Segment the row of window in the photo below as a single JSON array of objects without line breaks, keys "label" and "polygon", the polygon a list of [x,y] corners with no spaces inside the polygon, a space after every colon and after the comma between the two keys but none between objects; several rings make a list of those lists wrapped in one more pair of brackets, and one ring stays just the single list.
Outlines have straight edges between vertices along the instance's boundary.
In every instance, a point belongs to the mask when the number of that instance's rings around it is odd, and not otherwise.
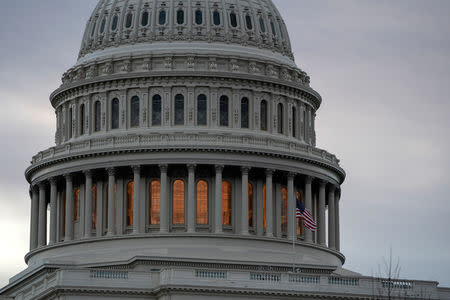
[{"label": "row of window", "polygon": [[[180,25],[184,25],[186,21],[185,13],[185,9],[178,9],[176,13],[176,24]],[[196,25],[203,25],[204,23],[203,10],[197,9],[194,14],[194,21]],[[133,26],[133,20],[135,17],[133,12],[128,12],[125,18],[124,26],[127,30]],[[141,13],[140,24],[143,27],[148,26],[150,21],[150,14],[147,10]],[[239,26],[238,16],[233,10],[229,15],[229,23],[231,27],[236,28]],[[218,26],[222,25],[222,20],[221,13],[216,9],[212,14],[213,25]],[[158,18],[158,25],[166,25],[167,21],[167,11],[163,9],[159,11]],[[119,22],[119,16],[117,14],[113,16],[110,28],[113,32],[117,30]],[[254,27],[251,15],[246,14],[245,19],[245,25],[248,30],[253,30]],[[265,20],[261,14],[259,17],[259,28],[261,33],[265,33],[267,32]],[[103,34],[106,28],[107,16],[104,16],[100,24],[99,33]],[[270,17],[269,20],[272,36],[276,36],[277,34],[274,21]],[[97,20],[92,24],[91,37],[93,37],[97,28]],[[284,38],[283,29],[280,23],[279,25],[280,34],[282,38]]]},{"label": "row of window", "polygon": [[[185,125],[185,97],[181,94],[177,94],[174,99],[174,125]],[[206,95],[200,94],[197,98],[197,117],[196,121],[198,126],[206,126],[208,117],[208,103]],[[151,104],[152,109],[151,116],[151,122],[152,126],[162,126],[162,98],[158,93],[152,97]],[[225,127],[229,126],[229,122],[230,102],[228,96],[222,95],[219,100],[219,125]],[[130,101],[130,127],[139,127],[140,123],[140,98],[137,96],[133,96]],[[119,129],[120,103],[118,99],[114,97],[111,101],[110,129]],[[243,97],[240,104],[241,124],[241,128],[249,129],[249,98]],[[260,130],[264,131],[268,131],[268,103],[265,99],[260,102]],[[102,106],[100,101],[94,102],[94,132],[101,131],[101,122]],[[277,106],[277,128],[279,134],[285,134],[284,109],[284,105],[280,102]],[[80,135],[85,134],[85,105],[81,103],[80,110]],[[297,109],[292,106],[292,120],[293,136],[297,138]],[[69,110],[69,126],[72,126],[72,120],[73,112],[71,107]],[[72,128],[69,128],[69,138],[72,138]],[[304,111],[303,119],[306,120],[306,112]]]},{"label": "row of window", "polygon": [[[172,183],[172,225],[185,225],[185,204],[186,198],[185,181],[178,179]],[[204,180],[198,180],[196,186],[196,225],[209,225],[209,194],[208,182]],[[148,202],[149,206],[148,225],[160,225],[160,204],[161,186],[159,180],[154,180],[149,183],[148,192]],[[222,183],[222,224],[225,226],[232,226],[232,213],[233,201],[232,184],[228,181],[224,180]],[[127,185],[126,196],[126,226],[133,226],[134,222],[133,212],[134,202],[134,181],[129,181]],[[287,190],[284,186],[281,190],[281,232],[287,233]],[[248,215],[248,223],[249,227],[254,227],[253,212],[253,197],[254,193],[252,183],[248,183],[248,202],[249,206]],[[92,188],[92,229],[97,229],[97,188],[94,184]],[[81,191],[79,187],[74,190],[74,221],[79,221],[80,217],[80,209]],[[264,185],[263,190],[263,225],[266,229],[266,188]],[[117,186],[115,186],[115,217],[117,214]],[[64,199],[63,220],[65,219],[65,197]],[[297,198],[301,200],[301,193],[297,190]],[[108,189],[106,185],[106,200],[108,197]],[[300,235],[300,223],[297,230]],[[106,224],[108,224],[106,212]],[[115,224],[117,223],[117,219],[115,219]],[[107,206],[105,211],[108,211]]]}]

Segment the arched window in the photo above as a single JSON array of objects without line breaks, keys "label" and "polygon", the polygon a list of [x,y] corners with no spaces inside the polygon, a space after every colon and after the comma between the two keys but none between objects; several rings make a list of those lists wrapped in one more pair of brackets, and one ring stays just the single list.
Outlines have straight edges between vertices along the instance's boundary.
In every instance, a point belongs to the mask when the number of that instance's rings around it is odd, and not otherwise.
[{"label": "arched window", "polygon": [[281,229],[282,233],[287,233],[287,190],[284,186],[281,190]]},{"label": "arched window", "polygon": [[266,28],[263,17],[261,16],[260,15],[259,21],[260,25],[260,29],[262,33],[265,33],[266,32]]},{"label": "arched window", "polygon": [[152,125],[155,126],[160,126],[161,124],[161,117],[162,101],[161,96],[157,94],[158,95],[154,95],[152,99]]},{"label": "arched window", "polygon": [[197,25],[201,25],[203,22],[203,15],[201,10],[196,10],[195,15],[195,22]]},{"label": "arched window", "polygon": [[117,98],[113,98],[111,102],[111,129],[118,129],[119,127],[119,101]]},{"label": "arched window", "polygon": [[71,108],[69,109],[68,124],[68,135],[69,139],[71,139],[73,135],[73,130],[72,126],[73,122],[73,109]]},{"label": "arched window", "polygon": [[292,110],[292,133],[293,137],[297,137],[297,112],[295,107],[293,107]]},{"label": "arched window", "polygon": [[222,184],[222,205],[223,225],[231,226],[232,224],[232,187],[231,183],[227,181],[223,181]]},{"label": "arched window", "polygon": [[250,183],[248,183],[248,209],[249,207],[248,216],[248,225],[249,227],[253,227],[253,185]]},{"label": "arched window", "polygon": [[131,98],[131,108],[130,106],[131,111],[130,126],[133,127],[137,127],[139,126],[140,112],[140,103],[139,97],[135,96]]},{"label": "arched window", "polygon": [[118,23],[118,15],[115,15],[112,20],[111,29],[113,31],[115,31],[117,29]]},{"label": "arched window", "polygon": [[127,184],[127,219],[126,217],[127,222],[127,226],[133,226],[133,216],[134,196],[134,183],[135,182],[131,181]]},{"label": "arched window", "polygon": [[266,100],[262,100],[260,106],[260,116],[261,120],[260,127],[261,130],[266,131],[268,130],[268,119],[267,121],[268,115],[268,111],[267,102]]},{"label": "arched window", "polygon": [[91,37],[93,37],[95,33],[96,26],[97,22],[97,19],[93,24],[92,30],[91,33]]},{"label": "arched window", "polygon": [[159,25],[165,25],[166,21],[166,12],[165,10],[161,10],[159,13]]},{"label": "arched window", "polygon": [[148,11],[144,11],[142,14],[141,21],[141,25],[143,26],[147,26],[149,22],[149,13]]},{"label": "arched window", "polygon": [[272,20],[270,22],[272,34],[274,36],[278,35],[276,33],[276,31],[275,26]]},{"label": "arched window", "polygon": [[160,223],[160,198],[161,186],[159,181],[157,180],[153,180],[149,185],[149,199],[150,203],[149,208],[149,219],[150,217],[149,224],[152,225],[159,225]]},{"label": "arched window", "polygon": [[197,125],[207,125],[207,99],[206,95],[202,94],[198,96],[197,101]]},{"label": "arched window", "polygon": [[96,229],[97,227],[97,189],[96,185],[93,185],[92,188],[92,222],[91,229]]},{"label": "arched window", "polygon": [[184,24],[184,11],[183,9],[179,9],[177,12],[177,24],[181,25]]},{"label": "arched window", "polygon": [[250,15],[246,15],[245,19],[246,21],[246,26],[248,30],[252,30],[253,29],[252,20]]},{"label": "arched window", "polygon": [[133,18],[133,14],[131,12],[127,14],[126,18],[126,22],[125,24],[126,28],[130,28],[132,25]]},{"label": "arched window", "polygon": [[175,97],[175,125],[184,125],[184,96],[181,94],[177,94]]},{"label": "arched window", "polygon": [[208,223],[208,185],[206,181],[202,180],[200,180],[197,184],[197,212],[196,221],[198,225],[207,225]]},{"label": "arched window", "polygon": [[79,120],[79,129],[80,135],[82,135],[86,132],[84,132],[85,114],[85,105],[83,104],[80,105]]},{"label": "arched window", "polygon": [[228,126],[229,124],[229,101],[227,96],[221,96],[220,101],[220,126]]},{"label": "arched window", "polygon": [[237,17],[235,13],[233,12],[231,12],[230,15],[230,23],[232,27],[236,28],[238,25],[237,21]]},{"label": "arched window", "polygon": [[181,225],[185,223],[185,215],[184,211],[185,203],[185,185],[183,181],[181,180],[176,180],[173,184],[172,208],[173,215],[172,216],[173,224],[176,225]]},{"label": "arched window", "polygon": [[79,221],[80,215],[79,211],[80,205],[80,188],[76,188],[74,191],[74,215],[73,220],[75,221]]},{"label": "arched window", "polygon": [[220,14],[217,10],[213,12],[213,21],[214,25],[218,26],[221,25],[221,18]]},{"label": "arched window", "polygon": [[100,28],[100,33],[103,34],[105,30],[106,21],[106,17],[105,16],[102,20]]},{"label": "arched window", "polygon": [[[298,226],[297,227],[297,234],[299,237],[302,233],[303,232],[302,227],[303,224],[302,219],[296,219],[297,221]],[[303,203],[303,200],[301,196],[301,192],[297,190],[296,193],[297,199],[301,202]]]},{"label": "arched window", "polygon": [[280,34],[282,39],[284,39],[284,35],[283,28],[281,23],[279,23]]},{"label": "arched window", "polygon": [[241,99],[241,128],[249,128],[249,102],[248,98],[245,97]]},{"label": "arched window", "polygon": [[94,105],[94,131],[97,132],[101,130],[101,103],[100,101],[96,101]]},{"label": "arched window", "polygon": [[278,133],[282,134],[284,131],[283,124],[284,126],[283,111],[283,104],[279,103],[277,107],[277,121],[278,121],[277,125]]}]

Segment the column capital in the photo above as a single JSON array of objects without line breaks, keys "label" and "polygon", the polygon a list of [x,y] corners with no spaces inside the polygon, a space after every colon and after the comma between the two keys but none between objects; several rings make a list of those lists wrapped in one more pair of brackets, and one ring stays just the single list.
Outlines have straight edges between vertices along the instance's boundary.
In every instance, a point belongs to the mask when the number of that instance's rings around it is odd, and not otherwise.
[{"label": "column capital", "polygon": [[305,177],[305,183],[310,184],[311,184],[314,178],[312,176],[308,175],[306,176]]},{"label": "column capital", "polygon": [[159,164],[160,172],[165,173],[167,173],[168,169],[168,164]]},{"label": "column capital", "polygon": [[135,165],[131,166],[131,167],[134,173],[140,173],[141,169],[141,166],[139,165]]},{"label": "column capital", "polygon": [[247,166],[243,166],[239,169],[241,169],[241,172],[244,176],[244,174],[248,175],[251,169],[251,167]]},{"label": "column capital", "polygon": [[30,187],[30,191],[33,193],[38,193],[39,191],[38,185],[35,183],[36,184],[32,184]]},{"label": "column capital", "polygon": [[92,177],[93,172],[91,171],[93,170],[88,169],[90,170],[84,170],[83,173],[85,176],[86,177]]},{"label": "column capital", "polygon": [[272,176],[275,171],[274,169],[266,169],[265,172],[266,176]]},{"label": "column capital", "polygon": [[329,191],[330,193],[334,193],[336,190],[336,186],[334,184],[330,184]]},{"label": "column capital", "polygon": [[320,179],[319,180],[320,187],[321,187],[325,188],[328,183],[326,180]]},{"label": "column capital", "polygon": [[288,179],[294,179],[297,173],[293,172],[288,172],[287,175]]},{"label": "column capital", "polygon": [[51,177],[49,180],[50,184],[53,186],[55,186],[57,183],[57,177]]},{"label": "column capital", "polygon": [[116,169],[113,167],[109,168],[106,169],[106,170],[108,174],[108,176],[115,176],[116,173]]},{"label": "column capital", "polygon": [[65,181],[71,182],[73,179],[73,175],[71,173],[67,173],[62,176],[67,180]]},{"label": "column capital", "polygon": [[42,181],[38,183],[37,186],[38,186],[40,190],[45,189],[46,185],[46,181]]},{"label": "column capital", "polygon": [[195,169],[197,165],[193,163],[189,163],[188,165],[187,163],[187,167],[188,171],[195,171]]},{"label": "column capital", "polygon": [[215,169],[216,173],[220,172],[221,173],[223,171],[224,167],[224,165],[215,165]]}]

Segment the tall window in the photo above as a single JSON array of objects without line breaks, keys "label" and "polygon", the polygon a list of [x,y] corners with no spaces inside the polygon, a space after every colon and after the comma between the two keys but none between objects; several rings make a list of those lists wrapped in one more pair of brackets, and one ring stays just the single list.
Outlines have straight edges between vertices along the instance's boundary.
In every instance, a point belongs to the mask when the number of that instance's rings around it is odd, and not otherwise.
[{"label": "tall window", "polygon": [[200,180],[197,184],[197,215],[196,219],[198,225],[207,225],[208,223],[208,185],[206,181],[202,180]]},{"label": "tall window", "polygon": [[100,32],[102,34],[104,33],[106,22],[106,17],[104,17],[101,23]]},{"label": "tall window", "polygon": [[133,215],[134,197],[134,182],[132,181],[130,181],[127,185],[127,226],[133,226]]},{"label": "tall window", "polygon": [[118,23],[118,15],[115,15],[113,18],[111,26],[111,30],[114,31],[117,29]]},{"label": "tall window", "polygon": [[91,37],[93,37],[95,33],[96,26],[97,22],[97,19],[93,24],[92,30],[91,33]]},{"label": "tall window", "polygon": [[162,111],[161,113],[162,107],[162,100],[160,95],[154,95],[152,101],[152,125],[155,126],[160,126],[161,124],[161,117]]},{"label": "tall window", "polygon": [[249,102],[248,98],[244,97],[241,101],[241,128],[249,128]]},{"label": "tall window", "polygon": [[270,22],[272,34],[274,36],[276,36],[276,31],[275,26],[272,20]]},{"label": "tall window", "polygon": [[260,16],[259,21],[260,25],[260,29],[262,33],[265,33],[266,31],[266,29],[264,21],[262,16]]},{"label": "tall window", "polygon": [[130,28],[132,25],[133,15],[132,13],[128,13],[126,17],[126,25],[125,23],[126,28]]},{"label": "tall window", "polygon": [[282,233],[287,233],[287,189],[283,187],[281,190],[281,229]]},{"label": "tall window", "polygon": [[203,22],[203,15],[201,10],[196,10],[195,15],[195,22],[197,25],[201,25]]},{"label": "tall window", "polygon": [[229,124],[229,101],[227,96],[221,96],[220,101],[220,126],[228,126]]},{"label": "tall window", "polygon": [[284,126],[283,111],[283,104],[279,103],[277,107],[277,115],[278,123],[277,130],[278,128],[278,133],[282,134],[284,131],[283,124]]},{"label": "tall window", "polygon": [[253,29],[252,20],[250,15],[246,15],[245,19],[246,21],[246,26],[248,30],[252,30]]},{"label": "tall window", "polygon": [[198,96],[197,101],[197,125],[207,125],[207,99],[206,95],[202,94]]},{"label": "tall window", "polygon": [[80,188],[76,188],[74,191],[74,221],[79,221],[80,215],[79,211],[80,205]]},{"label": "tall window", "polygon": [[182,25],[184,22],[184,11],[183,9],[179,9],[177,12],[177,24]]},{"label": "tall window", "polygon": [[184,96],[180,94],[177,94],[175,97],[175,125],[184,125]]},{"label": "tall window", "polygon": [[165,25],[166,21],[166,12],[165,10],[161,10],[159,13],[159,25]]},{"label": "tall window", "polygon": [[119,101],[117,98],[113,98],[111,102],[111,129],[118,129],[119,127]]},{"label": "tall window", "polygon": [[248,209],[249,207],[248,216],[248,225],[249,227],[253,227],[253,185],[250,183],[248,183]]},{"label": "tall window", "polygon": [[69,130],[68,135],[69,139],[72,138],[73,134],[73,130],[72,126],[73,122],[73,109],[71,108],[69,109],[68,124],[68,132]]},{"label": "tall window", "polygon": [[268,119],[267,121],[268,113],[267,100],[262,100],[260,106],[261,126],[260,125],[261,130],[266,131],[268,130]]},{"label": "tall window", "polygon": [[222,184],[222,209],[223,221],[223,225],[227,225],[231,226],[232,224],[232,187],[231,183],[227,181],[223,181]]},{"label": "tall window", "polygon": [[80,135],[82,135],[86,132],[84,132],[85,114],[85,106],[86,105],[82,104],[80,106],[80,113],[79,111],[80,116],[79,129]]},{"label": "tall window", "polygon": [[219,26],[221,23],[221,19],[220,14],[217,10],[213,12],[213,19],[214,25]]},{"label": "tall window", "polygon": [[237,21],[237,17],[235,13],[233,12],[231,12],[230,15],[230,22],[231,26],[235,28],[236,27],[238,26]]},{"label": "tall window", "polygon": [[130,126],[133,127],[139,127],[140,111],[140,102],[139,97],[135,96],[131,98],[131,108],[130,106],[131,111]]},{"label": "tall window", "polygon": [[292,110],[292,133],[293,137],[297,137],[297,112],[295,107],[293,107]]},{"label": "tall window", "polygon": [[101,105],[100,101],[96,101],[94,105],[94,131],[98,132],[99,131],[101,130]]},{"label": "tall window", "polygon": [[176,180],[173,184],[172,208],[173,212],[173,216],[172,217],[174,226],[175,225],[181,225],[185,223],[185,215],[184,211],[185,203],[185,185],[183,181],[181,180]]},{"label": "tall window", "polygon": [[150,209],[149,214],[149,219],[150,217],[149,224],[152,225],[156,225],[160,224],[160,198],[161,186],[159,181],[157,180],[153,180],[149,185],[149,198],[150,202],[149,209]]},{"label": "tall window", "polygon": [[97,227],[97,189],[96,185],[93,185],[92,190],[92,222],[91,229],[96,229]]},{"label": "tall window", "polygon": [[146,11],[142,13],[141,21],[141,25],[145,27],[146,26],[148,25],[149,21],[149,13],[150,12]]}]

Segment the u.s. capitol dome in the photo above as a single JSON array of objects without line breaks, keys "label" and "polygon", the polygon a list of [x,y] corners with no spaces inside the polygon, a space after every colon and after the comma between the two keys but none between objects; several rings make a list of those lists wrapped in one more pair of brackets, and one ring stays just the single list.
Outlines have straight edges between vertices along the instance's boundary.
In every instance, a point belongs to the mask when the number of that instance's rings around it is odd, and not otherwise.
[{"label": "u.s. capitol dome", "polygon": [[[30,184],[31,208],[30,251],[25,258],[29,268],[14,278],[1,293],[17,299],[40,299],[63,296],[68,299],[117,297],[131,299],[145,297],[151,299],[221,299],[226,296],[238,299],[269,297],[302,297],[313,292],[329,298],[342,292],[342,287],[359,288],[359,275],[342,269],[345,259],[340,250],[339,216],[340,186],[346,176],[335,155],[316,147],[315,117],[323,99],[311,88],[309,76],[294,63],[287,27],[271,0],[100,0],[87,23],[76,64],[64,73],[61,86],[51,94],[50,100],[56,114],[55,146],[35,155],[25,175]],[[318,229],[312,233],[296,216],[296,199],[303,203],[316,221]]]}]

